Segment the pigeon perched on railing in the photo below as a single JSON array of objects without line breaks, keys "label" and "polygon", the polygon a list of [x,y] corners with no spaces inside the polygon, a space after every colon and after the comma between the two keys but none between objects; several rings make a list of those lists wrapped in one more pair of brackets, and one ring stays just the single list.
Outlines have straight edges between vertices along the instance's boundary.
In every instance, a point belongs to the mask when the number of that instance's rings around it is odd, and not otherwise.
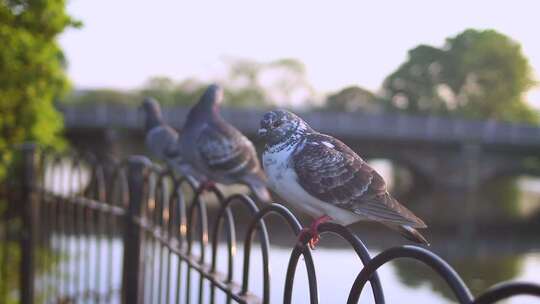
[{"label": "pigeon perched on railing", "polygon": [[212,182],[227,184],[243,183],[247,185],[261,202],[269,202],[271,198],[266,186],[266,177],[259,163],[255,149],[250,140],[234,127],[225,121],[220,115],[219,108],[223,98],[223,91],[218,85],[210,85],[198,102],[190,111],[179,139],[182,158],[198,172],[207,177],[208,181],[202,185],[207,188]]},{"label": "pigeon perched on railing", "polygon": [[266,113],[260,122],[259,136],[265,141],[265,149],[262,156],[264,169],[268,177],[269,186],[286,201],[315,218],[310,229],[305,229],[300,237],[307,233],[310,237],[309,245],[313,249],[319,240],[318,227],[322,222],[331,221],[344,225],[348,225],[363,220],[379,222],[401,233],[404,237],[417,243],[428,244],[426,240],[415,228],[427,228],[425,223],[402,205],[388,193],[384,179],[352,150],[342,142],[330,136],[316,132],[298,116],[286,110],[275,110]]},{"label": "pigeon perched on railing", "polygon": [[142,105],[142,109],[145,114],[145,145],[154,157],[166,162],[171,168],[179,174],[185,176],[192,177],[197,181],[192,181],[197,184],[200,181],[204,179],[204,177],[192,169],[190,165],[183,161],[181,156],[181,152],[178,132],[173,128],[164,122],[160,105],[154,98],[145,98]]}]

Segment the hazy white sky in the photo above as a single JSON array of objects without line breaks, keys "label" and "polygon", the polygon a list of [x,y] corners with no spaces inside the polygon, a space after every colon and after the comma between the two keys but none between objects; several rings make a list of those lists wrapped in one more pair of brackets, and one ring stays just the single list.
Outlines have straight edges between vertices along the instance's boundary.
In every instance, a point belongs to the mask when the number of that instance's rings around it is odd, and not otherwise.
[{"label": "hazy white sky", "polygon": [[[288,1],[284,0],[260,1],[228,1],[102,0],[70,0],[67,10],[74,16],[84,22],[84,28],[77,30],[68,30],[60,39],[69,60],[69,74],[77,87],[104,87],[131,88],[139,86],[150,76],[163,75],[179,80],[191,76],[210,81],[224,74],[223,59],[229,57],[249,58],[262,61],[269,61],[281,58],[297,58],[306,64],[309,80],[319,92],[329,92],[353,83],[374,90],[379,88],[384,78],[405,60],[407,51],[421,43],[442,46],[446,37],[455,35],[467,28],[492,28],[508,35],[522,44],[524,53],[528,57],[538,79],[540,74],[539,1],[476,1],[464,0],[440,1],[323,1]],[[536,90],[529,95],[530,101],[540,107],[540,90]]]}]

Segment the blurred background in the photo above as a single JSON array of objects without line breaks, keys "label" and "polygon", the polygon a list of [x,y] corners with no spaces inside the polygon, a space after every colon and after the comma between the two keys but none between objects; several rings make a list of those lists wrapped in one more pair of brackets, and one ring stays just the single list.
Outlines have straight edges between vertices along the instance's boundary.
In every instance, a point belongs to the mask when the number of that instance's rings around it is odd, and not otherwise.
[{"label": "blurred background", "polygon": [[[209,2],[135,1],[44,1],[0,0],[0,150],[3,160],[0,170],[0,180],[6,180],[12,146],[31,139],[54,149],[87,148],[99,155],[144,153],[142,121],[137,108],[145,96],[155,97],[165,108],[167,122],[180,129],[186,114],[208,84],[217,82],[225,88],[224,116],[258,144],[255,134],[257,123],[265,109],[283,107],[296,111],[317,129],[340,138],[371,163],[387,179],[392,193],[429,224],[426,233],[434,251],[455,267],[475,294],[498,282],[512,279],[540,282],[540,85],[540,41],[538,37],[540,3],[533,2],[453,1],[439,4],[422,1],[341,1],[329,3],[274,1],[265,4],[246,1]],[[389,303],[418,301],[437,303],[453,302],[448,290],[426,267],[405,261],[383,267],[380,275]],[[339,240],[325,235],[314,255],[320,274],[321,303],[342,303],[361,266],[355,254]],[[271,226],[274,300],[279,303],[286,262],[293,239],[279,225]],[[382,226],[357,223],[351,227],[374,253],[405,242]],[[306,302],[304,292],[294,292],[296,303]],[[9,292],[11,282],[4,280],[1,290]],[[525,296],[510,303],[532,303]],[[294,283],[304,288],[307,282],[300,280]]]}]

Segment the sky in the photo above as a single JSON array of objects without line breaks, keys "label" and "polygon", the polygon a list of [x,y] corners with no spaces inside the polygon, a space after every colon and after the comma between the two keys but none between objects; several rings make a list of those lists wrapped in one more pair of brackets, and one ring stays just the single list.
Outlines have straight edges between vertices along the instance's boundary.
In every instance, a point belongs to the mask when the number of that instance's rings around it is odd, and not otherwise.
[{"label": "sky", "polygon": [[[386,76],[393,72],[406,58],[407,51],[419,44],[442,46],[446,37],[454,36],[467,28],[495,29],[511,37],[520,43],[533,68],[536,79],[540,79],[540,42],[538,38],[540,1],[485,1],[481,0],[423,1],[418,0],[397,1],[287,1],[283,0],[261,1],[234,1],[96,0],[69,0],[67,12],[84,23],[82,29],[68,29],[59,39],[69,61],[68,72],[76,88],[93,88],[102,87],[128,89],[139,87],[151,76],[166,76],[179,80],[192,77],[210,81],[224,76],[226,58],[245,58],[266,62],[282,58],[296,58],[306,65],[308,79],[319,93],[328,93],[353,84],[377,91]],[[540,108],[540,86],[528,93],[528,100],[536,107]]]}]

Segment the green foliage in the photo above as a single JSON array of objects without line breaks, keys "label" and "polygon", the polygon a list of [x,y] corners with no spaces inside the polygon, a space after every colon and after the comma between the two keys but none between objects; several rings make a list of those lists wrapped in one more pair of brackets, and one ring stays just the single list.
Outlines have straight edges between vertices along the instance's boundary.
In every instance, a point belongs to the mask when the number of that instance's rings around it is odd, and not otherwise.
[{"label": "green foliage", "polygon": [[[261,72],[263,69],[263,64],[258,62],[246,59],[236,59],[228,62],[228,70],[227,81],[229,85],[225,90],[225,102],[226,102],[234,106],[253,106],[255,102],[262,107],[263,107],[273,103],[269,100],[268,100],[263,88],[261,85],[259,80]],[[234,90],[230,88],[234,86]]]},{"label": "green foliage", "polygon": [[[53,107],[53,101],[63,96],[69,86],[64,69],[65,65],[65,60],[55,38],[67,27],[79,25],[65,13],[65,1],[60,0],[54,1],[14,1],[5,0],[0,2],[0,76],[0,153],[4,159],[11,159],[10,148],[19,143],[29,140],[35,141],[45,146],[61,147],[64,143],[60,136],[63,124],[61,116]],[[0,181],[5,173],[5,167],[0,167]]]},{"label": "green foliage", "polygon": [[154,77],[149,79],[141,90],[137,93],[139,96],[137,103],[143,98],[147,96],[153,97],[160,101],[162,104],[169,105],[191,105],[201,95],[205,88],[206,84],[193,80],[185,80],[179,83],[176,83],[171,79],[164,77]]},{"label": "green foliage", "polygon": [[[8,304],[12,304],[19,303],[16,298],[16,291],[18,290],[20,278],[18,267],[6,267],[0,270],[2,279],[0,282],[0,299],[6,300]],[[20,247],[18,242],[14,241],[4,241],[0,243],[0,265],[20,265]]]},{"label": "green foliage", "polygon": [[454,37],[448,38],[444,47],[440,48],[425,45],[421,45],[409,51],[408,60],[386,79],[383,86],[388,109],[413,113],[458,115],[473,118],[483,118],[534,123],[538,122],[538,115],[524,102],[524,95],[534,83],[530,66],[527,59],[522,53],[520,45],[506,36],[493,30],[482,31],[470,29]]},{"label": "green foliage", "polygon": [[63,101],[67,103],[92,104],[104,104],[108,103],[115,104],[127,104],[131,102],[135,99],[140,97],[138,95],[128,92],[124,92],[111,89],[91,89],[93,90],[74,91],[70,92]]},{"label": "green foliage", "polygon": [[[0,276],[3,280],[0,280],[0,299],[4,300],[3,304],[11,304],[20,303],[18,297],[20,285],[20,270],[19,266],[21,263],[21,249],[20,242],[16,240],[2,240],[0,243],[0,263],[3,267],[0,270]],[[35,250],[36,263],[36,272],[38,277],[53,270],[61,260],[65,261],[67,258],[62,257],[59,252],[55,252],[49,248],[39,247]],[[0,223],[0,230],[7,231],[11,234],[16,234],[21,228],[19,223],[15,229],[7,225],[14,225],[12,220],[5,223]],[[43,299],[39,300],[44,296],[41,291],[36,294],[37,299],[36,303],[44,303]],[[51,291],[56,290],[57,286],[49,286],[46,287]]]},{"label": "green foliage", "polygon": [[61,101],[64,103],[79,104],[85,105],[90,104],[108,104],[129,105],[138,106],[144,97],[151,97],[155,98],[165,105],[190,105],[201,95],[206,85],[198,82],[189,80],[180,83],[176,83],[171,79],[164,77],[153,77],[148,80],[140,90],[134,90],[124,91],[112,89],[103,89],[77,90],[73,91]]},{"label": "green foliage", "polygon": [[[31,140],[46,146],[60,148],[65,144],[60,135],[63,124],[62,118],[54,108],[53,101],[63,96],[70,86],[64,70],[66,64],[65,59],[56,41],[57,36],[67,27],[80,25],[68,16],[65,11],[65,1],[0,0],[0,172],[0,184],[4,180],[6,173],[14,158],[13,147],[25,141]],[[13,298],[19,281],[17,267],[7,267],[0,276],[0,293],[0,298],[15,304],[17,300]],[[12,241],[1,241],[0,246],[0,265],[20,265],[20,249],[17,243]],[[12,219],[4,223],[0,230],[12,235],[16,229],[20,229],[20,223]],[[5,199],[5,192],[0,192],[0,206],[7,206]],[[3,219],[9,211],[2,209],[0,214]]]},{"label": "green foliage", "polygon": [[[220,82],[224,88],[224,104],[235,107],[268,107],[274,105],[277,101],[286,102],[292,99],[300,91],[311,92],[311,87],[307,81],[303,64],[293,59],[283,59],[268,63],[262,63],[245,59],[237,59],[228,61],[228,75]],[[188,79],[178,82],[166,77],[152,77],[138,90],[122,91],[107,89],[103,89],[83,91],[75,91],[66,98],[63,102],[80,104],[101,103],[120,104],[138,106],[144,97],[154,97],[161,103],[165,105],[184,105],[189,106],[194,104],[209,84],[193,79]]]},{"label": "green foliage", "polygon": [[368,90],[357,86],[351,86],[343,89],[336,93],[329,95],[324,105],[324,109],[334,111],[344,111],[349,112],[360,111],[368,113],[377,112],[381,110],[381,104],[375,94]]}]

